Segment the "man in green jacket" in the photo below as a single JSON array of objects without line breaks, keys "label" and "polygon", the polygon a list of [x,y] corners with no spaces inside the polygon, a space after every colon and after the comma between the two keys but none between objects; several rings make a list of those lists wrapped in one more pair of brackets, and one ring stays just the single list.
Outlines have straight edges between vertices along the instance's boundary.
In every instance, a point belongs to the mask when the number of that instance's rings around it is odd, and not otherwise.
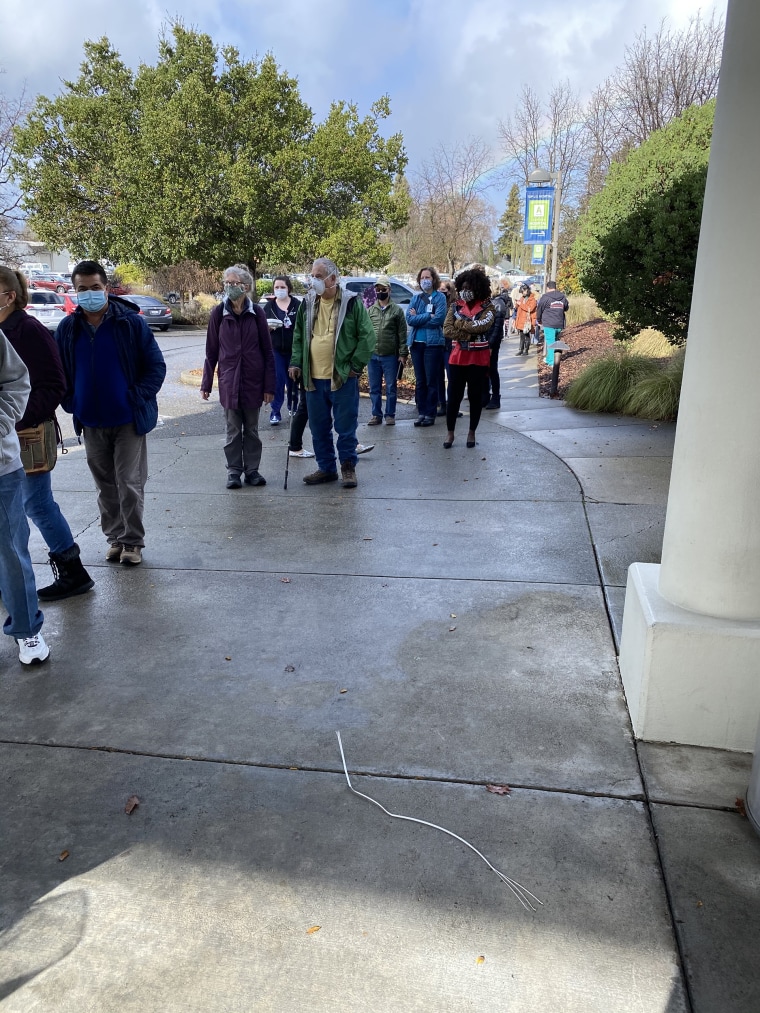
[{"label": "man in green jacket", "polygon": [[381,425],[383,420],[382,405],[382,384],[385,377],[386,393],[386,405],[385,420],[387,425],[395,425],[395,418],[399,365],[405,363],[408,352],[407,343],[407,328],[405,315],[399,306],[391,301],[391,282],[388,276],[380,275],[375,282],[376,301],[369,308],[368,313],[376,333],[377,343],[368,365],[368,371],[372,416],[367,425]]},{"label": "man in green jacket", "polygon": [[361,298],[341,289],[337,266],[327,258],[318,258],[311,269],[310,288],[299,308],[294,329],[293,346],[289,375],[296,381],[302,378],[306,393],[309,422],[318,469],[304,478],[305,484],[314,485],[338,480],[333,437],[333,426],[337,437],[337,447],[344,488],[356,488],[357,436],[359,397],[358,378],[375,348],[375,332]]}]

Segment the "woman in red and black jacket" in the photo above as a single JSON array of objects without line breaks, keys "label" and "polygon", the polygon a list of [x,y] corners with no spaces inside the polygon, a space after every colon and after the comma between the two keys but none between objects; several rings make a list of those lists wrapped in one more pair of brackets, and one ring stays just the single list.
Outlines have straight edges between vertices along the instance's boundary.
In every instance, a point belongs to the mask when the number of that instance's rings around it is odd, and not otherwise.
[{"label": "woman in red and black jacket", "polygon": [[495,315],[490,298],[490,283],[483,269],[473,268],[459,274],[454,280],[459,298],[449,308],[443,328],[445,337],[452,339],[452,349],[449,361],[449,379],[447,413],[447,438],[443,445],[447,450],[453,445],[457,415],[466,387],[469,401],[470,423],[466,446],[473,449],[476,445],[475,434],[480,418],[488,377],[490,358],[489,333],[494,325]]}]

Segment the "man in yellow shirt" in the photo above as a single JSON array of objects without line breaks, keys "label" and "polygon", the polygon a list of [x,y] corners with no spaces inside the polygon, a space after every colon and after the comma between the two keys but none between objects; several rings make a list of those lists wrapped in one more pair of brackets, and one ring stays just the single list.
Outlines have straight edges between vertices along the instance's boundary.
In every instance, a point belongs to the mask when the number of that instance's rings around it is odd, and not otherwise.
[{"label": "man in yellow shirt", "polygon": [[358,377],[372,355],[376,340],[375,331],[361,298],[341,289],[337,266],[327,258],[319,258],[314,262],[311,272],[311,286],[299,309],[294,330],[293,349],[289,373],[294,380],[303,379],[306,394],[309,422],[318,469],[303,479],[306,484],[313,485],[336,481],[338,476],[332,430],[337,434],[337,448],[344,488],[356,488],[357,438],[359,396]]}]

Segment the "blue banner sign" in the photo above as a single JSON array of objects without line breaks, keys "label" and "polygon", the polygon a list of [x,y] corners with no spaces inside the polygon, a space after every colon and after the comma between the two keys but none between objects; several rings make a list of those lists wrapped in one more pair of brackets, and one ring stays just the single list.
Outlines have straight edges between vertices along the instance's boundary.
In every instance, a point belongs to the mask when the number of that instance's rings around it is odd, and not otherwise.
[{"label": "blue banner sign", "polygon": [[531,265],[540,265],[545,262],[546,254],[546,244],[534,244],[532,248],[532,254]]},{"label": "blue banner sign", "polygon": [[526,245],[543,244],[551,242],[551,236],[555,188],[551,186],[526,187],[524,227],[524,241]]}]

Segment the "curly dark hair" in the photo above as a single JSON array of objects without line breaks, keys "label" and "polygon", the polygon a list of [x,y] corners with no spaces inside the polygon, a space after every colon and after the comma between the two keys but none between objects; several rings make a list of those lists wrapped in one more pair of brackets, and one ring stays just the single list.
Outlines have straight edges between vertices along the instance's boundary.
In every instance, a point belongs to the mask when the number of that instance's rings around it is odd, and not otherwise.
[{"label": "curly dark hair", "polygon": [[480,268],[472,268],[458,274],[455,279],[456,288],[459,293],[464,289],[468,289],[472,291],[475,302],[483,302],[490,298],[491,292],[491,286],[488,278],[484,271]]}]

